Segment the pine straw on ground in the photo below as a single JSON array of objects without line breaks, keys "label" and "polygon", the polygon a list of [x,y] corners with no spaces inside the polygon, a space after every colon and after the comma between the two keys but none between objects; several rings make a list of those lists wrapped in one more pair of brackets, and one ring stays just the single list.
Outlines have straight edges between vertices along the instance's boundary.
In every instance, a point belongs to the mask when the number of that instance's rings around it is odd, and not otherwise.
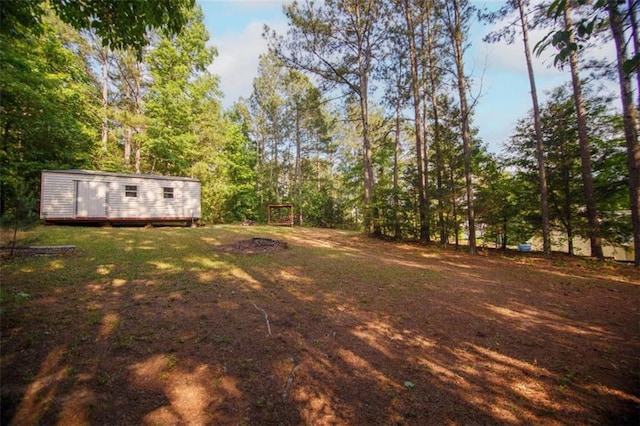
[{"label": "pine straw on ground", "polygon": [[[211,227],[196,229],[68,229],[51,227],[32,237],[41,244],[76,244],[77,256],[54,258],[18,258],[2,264],[1,380],[2,424],[438,424],[637,424],[640,399],[640,275],[634,267],[559,256],[551,258],[486,251],[479,255],[408,244],[386,243],[348,232],[297,228]],[[287,243],[288,249],[272,250],[271,242],[250,256],[244,256],[255,235]]]}]

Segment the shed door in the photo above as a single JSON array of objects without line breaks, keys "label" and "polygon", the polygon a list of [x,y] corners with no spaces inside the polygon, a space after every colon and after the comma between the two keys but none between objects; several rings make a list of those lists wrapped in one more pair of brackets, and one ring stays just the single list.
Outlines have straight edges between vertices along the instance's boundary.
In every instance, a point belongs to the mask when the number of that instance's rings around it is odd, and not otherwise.
[{"label": "shed door", "polygon": [[106,217],[106,207],[107,183],[103,182],[99,182],[77,181],[76,216],[79,217]]}]

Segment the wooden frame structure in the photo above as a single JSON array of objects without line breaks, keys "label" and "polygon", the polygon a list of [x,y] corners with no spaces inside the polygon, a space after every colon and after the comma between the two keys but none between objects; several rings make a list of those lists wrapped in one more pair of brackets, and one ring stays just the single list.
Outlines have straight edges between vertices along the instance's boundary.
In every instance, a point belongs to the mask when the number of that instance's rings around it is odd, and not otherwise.
[{"label": "wooden frame structure", "polygon": [[294,210],[293,212],[294,205],[291,203],[279,203],[277,204],[270,204],[267,206],[268,224],[271,225],[294,226]]}]

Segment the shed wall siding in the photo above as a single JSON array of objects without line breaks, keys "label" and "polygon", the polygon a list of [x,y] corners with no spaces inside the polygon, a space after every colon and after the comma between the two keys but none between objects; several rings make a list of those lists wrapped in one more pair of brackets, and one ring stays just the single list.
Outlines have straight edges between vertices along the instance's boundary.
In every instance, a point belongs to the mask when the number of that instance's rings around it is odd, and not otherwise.
[{"label": "shed wall siding", "polygon": [[[76,217],[76,181],[89,182],[104,182],[107,188],[106,201],[106,219],[151,219],[156,218],[173,219],[200,218],[201,214],[200,193],[200,182],[180,179],[172,180],[169,176],[156,179],[152,177],[96,175],[68,174],[58,172],[52,173],[42,172],[41,205],[41,219],[68,219]],[[125,189],[126,185],[133,185],[137,187],[137,197],[125,197]],[[163,187],[173,188],[173,198],[163,198]]]},{"label": "shed wall siding", "polygon": [[[109,217],[117,218],[138,217],[200,217],[200,186],[197,182],[174,181],[165,180],[159,181],[154,181],[150,179],[133,178],[125,180],[119,179],[111,183],[109,189]],[[137,197],[125,197],[125,188],[128,184],[137,186]],[[163,198],[163,187],[173,187],[174,198]]]},{"label": "shed wall siding", "polygon": [[47,174],[43,173],[41,183],[41,205],[40,214],[42,219],[51,218],[75,217],[75,185],[73,179],[69,175],[51,174]]}]

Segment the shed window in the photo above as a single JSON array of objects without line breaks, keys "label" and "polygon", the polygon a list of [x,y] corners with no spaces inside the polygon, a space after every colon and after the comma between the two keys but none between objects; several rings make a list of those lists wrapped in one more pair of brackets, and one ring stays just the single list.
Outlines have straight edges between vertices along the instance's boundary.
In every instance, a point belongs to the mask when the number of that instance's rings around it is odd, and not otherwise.
[{"label": "shed window", "polygon": [[138,187],[134,185],[125,185],[125,197],[137,197]]},{"label": "shed window", "polygon": [[174,197],[174,188],[170,187],[163,187],[163,198],[168,199],[173,199]]}]

